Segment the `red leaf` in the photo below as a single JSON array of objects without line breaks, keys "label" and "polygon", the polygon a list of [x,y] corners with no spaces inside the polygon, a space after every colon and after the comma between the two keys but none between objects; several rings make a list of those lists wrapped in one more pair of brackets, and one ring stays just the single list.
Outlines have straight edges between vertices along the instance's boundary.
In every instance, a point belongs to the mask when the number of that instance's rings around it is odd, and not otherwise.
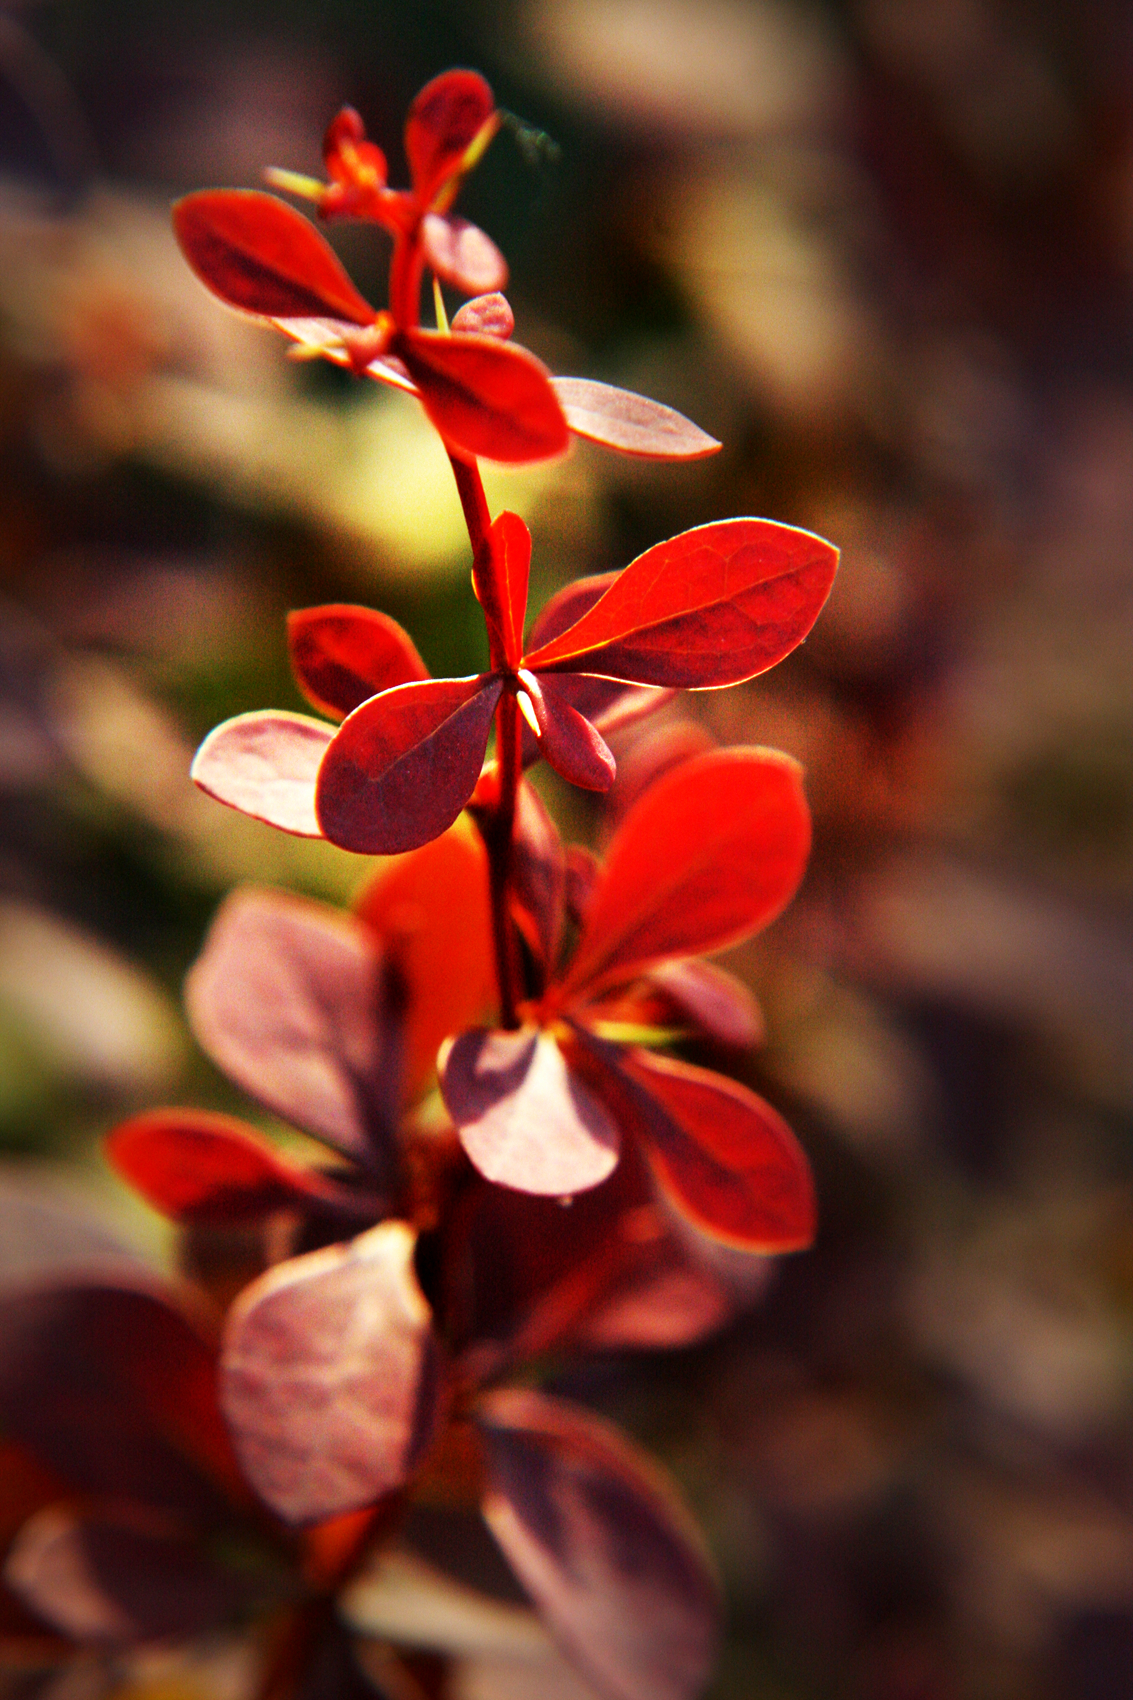
[{"label": "red leaf", "polygon": [[810,842],[810,822],[798,765],[785,755],[767,750],[732,748],[696,758],[671,771],[637,802],[614,838],[586,916],[584,930],[562,988],[576,997],[603,984],[627,980],[668,957],[706,953],[733,943],[769,923],[791,899],[804,873]]},{"label": "red leaf", "polygon": [[546,1034],[528,1029],[517,1032],[474,1030],[462,1033],[441,1056],[440,1069],[442,1095],[470,1160],[487,1179],[525,1192],[553,1196],[568,1196],[598,1184],[610,1174],[618,1161],[618,1131],[600,1104],[569,1069],[556,1043]]},{"label": "red leaf", "polygon": [[534,670],[583,671],[672,688],[710,688],[737,683],[763,672],[785,657],[807,635],[829,593],[837,562],[837,550],[812,533],[760,519],[733,519],[697,527],[647,551],[625,568],[601,600],[563,636],[526,656],[524,665]]},{"label": "red leaf", "polygon": [[612,1426],[587,1412],[531,1391],[505,1390],[485,1396],[477,1414],[485,1440],[490,1474],[483,1513],[507,1558],[567,1654],[604,1693],[619,1700],[696,1700],[714,1663],[719,1634],[719,1592],[694,1523],[659,1469]]},{"label": "red leaf", "polygon": [[589,720],[572,707],[556,681],[548,677],[540,680],[524,670],[520,673],[540,729],[540,746],[542,753],[560,775],[581,788],[601,792],[608,790],[617,774],[614,758],[604,740]]},{"label": "red leaf", "polygon": [[232,1117],[203,1110],[171,1108],[146,1112],[119,1125],[107,1137],[105,1152],[114,1169],[152,1206],[174,1220],[212,1226],[260,1222],[277,1210],[318,1207],[359,1215],[370,1208],[379,1213],[379,1199],[337,1185],[316,1171],[286,1161],[253,1129]]},{"label": "red leaf", "polygon": [[506,260],[488,236],[476,226],[461,218],[430,213],[421,222],[422,249],[427,263],[440,279],[466,294],[474,295],[501,290],[507,284],[508,272]]},{"label": "red leaf", "polygon": [[718,1043],[737,1050],[751,1049],[763,1041],[765,1030],[761,1012],[750,990],[737,978],[714,964],[696,959],[687,959],[659,963],[649,972],[649,980],[678,1011],[695,1023],[701,1032]]},{"label": "red leaf", "polygon": [[[661,706],[670,699],[672,692],[655,687],[633,685],[584,673],[556,675],[556,682],[562,696],[600,731],[611,731]],[[527,646],[531,652],[550,642],[572,626],[593,607],[618,576],[615,572],[579,579],[565,586],[546,604],[532,627]],[[534,739],[525,733],[531,744],[524,759],[535,760],[537,753]]]},{"label": "red leaf", "polygon": [[257,190],[218,190],[193,193],[175,204],[172,215],[175,233],[188,262],[201,280],[228,305],[261,317],[275,319],[326,317],[367,326],[376,319],[376,312],[360,295],[327,242],[306,218],[278,199]]},{"label": "red leaf", "polygon": [[466,168],[466,156],[481,136],[485,145],[498,123],[492,91],[482,76],[467,70],[450,70],[433,79],[419,91],[411,106],[403,137],[417,203],[425,208],[431,205],[448,180]]},{"label": "red leaf", "polygon": [[505,341],[511,337],[515,327],[514,314],[505,296],[497,291],[475,297],[464,303],[457,311],[452,320],[450,328],[454,334],[474,334],[489,335]]},{"label": "red leaf", "polygon": [[490,336],[456,335],[418,330],[399,333],[392,344],[419,390],[425,410],[447,444],[458,454],[517,464],[545,460],[565,452],[570,434],[545,369],[528,351]]},{"label": "red leaf", "polygon": [[499,514],[489,529],[484,547],[477,554],[473,567],[473,587],[485,614],[494,664],[514,668],[519,664],[523,645],[523,629],[526,612],[531,552],[531,535],[519,516],[505,510]]},{"label": "red leaf", "polygon": [[363,1508],[406,1481],[431,1441],[439,1416],[439,1362],[429,1309],[413,1273],[414,1234],[404,1223],[391,1220],[346,1245],[331,1246],[275,1266],[244,1291],[229,1314],[222,1363],[222,1402],[242,1465],[257,1491],[280,1516],[292,1523],[313,1522]]},{"label": "red leaf", "polygon": [[428,672],[407,632],[389,616],[363,606],[335,604],[293,611],[286,617],[291,665],[299,686],[315,708],[339,720],[370,697],[400,684],[428,678]]},{"label": "red leaf", "polygon": [[318,776],[316,803],[319,822],[326,837],[343,848],[367,854],[390,854],[411,850],[436,837],[453,823],[476,787],[501,686],[490,674],[466,679],[414,682],[372,697],[347,718],[329,746]]},{"label": "red leaf", "polygon": [[217,914],[201,954],[185,981],[186,1008],[195,1036],[212,1059],[239,1084],[281,1116],[387,1177],[393,1161],[392,1112],[384,1078],[383,981],[381,956],[369,933],[354,919],[320,903],[279,892],[249,888],[232,893]]},{"label": "red leaf", "polygon": [[674,718],[663,725],[640,729],[621,753],[616,783],[607,801],[608,817],[615,824],[623,818],[638,799],[668,771],[695,757],[720,747],[712,735],[698,722]]},{"label": "red leaf", "polygon": [[572,433],[627,454],[649,458],[688,460],[704,458],[718,452],[722,445],[677,411],[651,399],[595,380],[556,377],[552,381]]},{"label": "red leaf", "polygon": [[315,814],[315,784],[319,767],[334,734],[334,728],[303,715],[278,711],[258,711],[234,717],[214,729],[199,747],[190,771],[192,780],[208,795],[254,818],[299,836],[322,837],[322,832]]},{"label": "red leaf", "polygon": [[513,848],[513,875],[512,900],[526,938],[547,971],[553,970],[558,955],[565,910],[566,866],[563,845],[556,827],[538,794],[527,781],[521,781],[517,800],[516,833]]}]

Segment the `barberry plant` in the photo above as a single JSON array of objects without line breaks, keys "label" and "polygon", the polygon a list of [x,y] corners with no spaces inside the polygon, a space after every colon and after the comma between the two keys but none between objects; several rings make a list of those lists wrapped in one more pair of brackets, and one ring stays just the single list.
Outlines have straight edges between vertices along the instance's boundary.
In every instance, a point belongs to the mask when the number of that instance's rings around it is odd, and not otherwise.
[{"label": "barberry plant", "polygon": [[[87,1511],[41,1510],[15,1546],[9,1585],[65,1635],[186,1633],[233,1610],[272,1609],[278,1623],[260,1694],[282,1700],[323,1692],[312,1684],[358,1581],[437,1485],[483,1516],[554,1640],[609,1700],[692,1700],[709,1678],[718,1631],[718,1591],[700,1538],[658,1468],[603,1420],[534,1386],[540,1365],[571,1349],[686,1344],[716,1327],[760,1289],[768,1256],[806,1246],[814,1233],[814,1198],[806,1159],[780,1115],[742,1084],[664,1052],[689,1034],[734,1047],[754,1035],[750,995],[703,956],[754,934],[788,904],[805,870],[811,827],[797,764],[767,748],[711,749],[670,766],[629,807],[601,860],[564,843],[525,771],[541,758],[573,785],[605,792],[617,769],[605,736],[685,689],[721,688],[759,675],[805,639],[832,585],[837,551],[812,533],[754,517],[711,522],[652,547],[621,571],[567,584],[526,629],[531,535],[514,512],[489,513],[477,459],[524,464],[562,454],[574,432],[622,453],[682,461],[720,446],[671,408],[601,383],[553,376],[513,340],[504,260],[489,238],[450,210],[501,121],[482,77],[452,70],[417,95],[404,134],[412,186],[391,189],[384,157],[350,109],[326,133],[326,183],[273,169],[272,185],[314,202],[320,216],[378,223],[393,239],[387,307],[366,303],[313,223],[272,194],[219,190],[189,195],[174,208],[175,231],[191,267],[221,301],[284,332],[297,356],[324,358],[416,397],[445,443],[468,527],[473,588],[486,620],[489,669],[468,679],[430,679],[411,638],[383,612],[338,604],[292,613],[287,634],[296,682],[322,718],[267,709],[224,722],[202,744],[192,774],[204,791],[272,826],[385,858],[349,914],[277,891],[240,890],[225,903],[186,985],[189,1017],[200,1044],[242,1089],[334,1153],[327,1165],[298,1163],[241,1120],[193,1109],[156,1109],[115,1129],[107,1149],[120,1174],[189,1236],[241,1228],[260,1249],[215,1345],[170,1346],[195,1334],[170,1295],[97,1285],[49,1315],[49,1346],[10,1349],[0,1368],[0,1421],[35,1453],[34,1403],[81,1315],[152,1314],[152,1359],[122,1372],[148,1426],[184,1443],[202,1485],[178,1495],[86,1467]],[[226,1593],[218,1526],[277,1554]],[[154,1392],[163,1375],[184,1386],[198,1390],[178,1411]],[[447,324],[439,284],[471,297]],[[421,326],[421,297],[431,277],[437,323]],[[66,1477],[66,1448],[52,1442],[45,1463]],[[178,1617],[176,1574],[196,1579]]]}]

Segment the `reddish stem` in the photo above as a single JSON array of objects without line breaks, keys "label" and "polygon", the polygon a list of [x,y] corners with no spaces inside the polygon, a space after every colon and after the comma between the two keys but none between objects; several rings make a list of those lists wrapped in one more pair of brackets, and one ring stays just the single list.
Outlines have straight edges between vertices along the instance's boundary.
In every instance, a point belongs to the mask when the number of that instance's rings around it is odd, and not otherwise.
[{"label": "reddish stem", "polygon": [[389,290],[389,307],[398,328],[402,330],[416,329],[419,323],[420,309],[420,289],[423,265],[420,243],[415,230],[409,234],[396,236],[391,260]]}]

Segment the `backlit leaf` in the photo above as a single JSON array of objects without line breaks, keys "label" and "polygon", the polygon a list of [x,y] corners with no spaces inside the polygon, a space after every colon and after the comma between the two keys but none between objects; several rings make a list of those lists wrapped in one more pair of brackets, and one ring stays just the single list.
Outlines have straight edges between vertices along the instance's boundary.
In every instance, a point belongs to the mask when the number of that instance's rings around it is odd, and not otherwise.
[{"label": "backlit leaf", "polygon": [[[601,731],[609,731],[638,718],[669,701],[672,692],[656,687],[634,685],[585,673],[564,673],[555,677],[560,692],[571,705]],[[527,641],[527,651],[533,652],[573,626],[604,594],[617,577],[615,572],[577,579],[561,588],[543,608],[533,625]],[[525,732],[526,760],[536,760],[537,748],[529,732]]]},{"label": "backlit leaf", "polygon": [[550,677],[539,680],[525,672],[522,677],[540,729],[540,748],[545,757],[560,775],[581,788],[602,792],[609,789],[616,775],[615,760],[603,738],[590,721],[576,710],[558,686],[558,681]]},{"label": "backlit leaf", "polygon": [[515,326],[514,314],[505,296],[497,291],[477,296],[466,302],[458,309],[451,322],[452,333],[489,335],[505,341],[513,334]]},{"label": "backlit leaf", "polygon": [[837,561],[837,550],[811,533],[761,519],[733,519],[697,527],[647,551],[625,568],[599,602],[560,638],[527,655],[525,665],[535,670],[592,672],[641,683],[678,688],[719,687],[754,677],[780,661],[807,635],[829,593]]},{"label": "backlit leaf", "polygon": [[489,1483],[483,1514],[508,1559],[568,1656],[613,1700],[696,1700],[712,1668],[719,1635],[719,1593],[695,1526],[659,1469],[610,1425],[583,1410],[531,1391],[505,1390],[483,1397],[477,1412],[489,1460]]},{"label": "backlit leaf", "polygon": [[335,604],[292,611],[286,618],[291,665],[299,686],[315,708],[339,720],[370,697],[400,684],[429,677],[428,672],[407,632],[389,616],[367,607]]},{"label": "backlit leaf", "polygon": [[275,319],[325,317],[369,326],[377,315],[356,289],[328,243],[308,220],[285,203],[263,192],[248,190],[215,190],[190,194],[175,204],[172,215],[175,233],[187,260],[200,279],[227,304],[258,316]]},{"label": "backlit leaf", "polygon": [[315,803],[324,836],[344,848],[367,854],[392,854],[417,848],[450,827],[467,802],[479,776],[501,684],[487,675],[458,680],[428,680],[404,685],[371,698],[346,719],[330,745],[319,772]]},{"label": "backlit leaf", "polygon": [[531,535],[519,516],[505,510],[499,514],[489,529],[485,545],[478,553],[473,568],[473,585],[484,612],[493,653],[498,665],[517,666],[522,653],[523,630],[527,601],[531,552]]},{"label": "backlit leaf", "polygon": [[445,282],[466,294],[475,295],[502,290],[507,284],[508,268],[503,255],[489,237],[475,225],[462,218],[431,213],[422,220],[421,229],[422,248],[428,265]]},{"label": "backlit leaf", "polygon": [[418,389],[424,409],[448,445],[462,455],[518,464],[544,460],[564,453],[569,441],[569,431],[544,366],[522,347],[488,336],[450,334],[417,330],[398,334],[392,345]]},{"label": "backlit leaf", "polygon": [[543,1032],[528,1030],[514,1032],[471,1030],[460,1035],[442,1056],[440,1068],[442,1095],[466,1151],[476,1168],[489,1180],[530,1193],[559,1196],[581,1192],[607,1178],[617,1163],[619,1141],[616,1126],[585,1085],[570,1071],[556,1042]]},{"label": "backlit leaf", "polygon": [[478,138],[489,139],[494,128],[495,104],[490,87],[480,75],[460,68],[440,74],[419,91],[410,108],[404,134],[405,148],[417,203],[427,208],[450,178],[465,167],[470,149]]},{"label": "backlit leaf", "polygon": [[439,1415],[438,1356],[429,1309],[413,1273],[414,1234],[404,1223],[391,1220],[346,1245],[331,1246],[275,1266],[244,1291],[228,1317],[222,1363],[222,1402],[242,1465],[257,1491],[280,1516],[292,1523],[313,1522],[363,1508],[406,1481],[431,1440]]},{"label": "backlit leaf", "polygon": [[572,433],[627,454],[649,458],[688,460],[704,458],[719,451],[722,445],[677,411],[651,399],[607,384],[585,379],[556,377],[552,381]]},{"label": "backlit leaf", "polygon": [[319,766],[334,734],[333,727],[304,715],[279,711],[254,711],[223,722],[206,737],[196,754],[190,772],[195,783],[210,796],[254,818],[299,836],[322,837],[315,811],[315,785]]},{"label": "backlit leaf", "polygon": [[798,765],[780,752],[733,747],[696,758],[667,773],[631,810],[611,843],[563,989],[569,994],[631,977],[667,957],[708,953],[744,937],[770,922],[793,896],[805,869],[810,841],[810,822]]}]

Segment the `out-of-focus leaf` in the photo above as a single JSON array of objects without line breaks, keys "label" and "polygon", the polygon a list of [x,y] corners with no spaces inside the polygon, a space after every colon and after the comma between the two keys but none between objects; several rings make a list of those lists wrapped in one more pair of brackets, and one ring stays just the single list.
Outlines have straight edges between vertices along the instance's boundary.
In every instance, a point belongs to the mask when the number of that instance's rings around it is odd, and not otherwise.
[{"label": "out-of-focus leaf", "polygon": [[334,734],[333,727],[304,715],[271,710],[249,712],[222,723],[204,739],[189,770],[193,781],[210,796],[250,816],[298,836],[323,837],[315,811],[315,785],[320,764]]},{"label": "out-of-focus leaf", "polygon": [[343,1617],[355,1632],[459,1656],[494,1653],[522,1656],[541,1652],[548,1646],[548,1635],[531,1609],[490,1597],[444,1574],[409,1550],[379,1551],[351,1581],[338,1600]]},{"label": "out-of-focus leaf", "polygon": [[556,826],[534,788],[522,780],[517,797],[516,833],[513,845],[513,878],[512,901],[526,937],[548,971],[553,969],[559,950],[565,910],[566,867],[564,848]]},{"label": "out-of-focus leaf", "polygon": [[173,227],[185,257],[202,282],[230,306],[270,319],[326,317],[364,326],[371,324],[377,315],[354,286],[328,243],[308,220],[285,203],[259,190],[218,190],[193,193],[174,204]]},{"label": "out-of-focus leaf", "polygon": [[479,74],[460,68],[440,74],[421,89],[411,105],[404,132],[405,149],[418,205],[429,206],[450,179],[470,164],[469,152],[480,139],[485,146],[495,127],[495,103],[490,87]]},{"label": "out-of-focus leaf", "polygon": [[441,1086],[445,1104],[459,1130],[461,1142],[475,1166],[488,1180],[534,1194],[564,1196],[585,1190],[605,1179],[616,1166],[619,1144],[616,1126],[585,1086],[570,1071],[556,1042],[543,1032],[524,1030],[515,1033],[471,1030],[460,1035],[441,1058]]},{"label": "out-of-focus leaf", "polygon": [[220,910],[185,987],[186,1008],[198,1041],[220,1067],[278,1114],[385,1176],[392,1164],[391,1113],[383,1076],[382,959],[370,933],[351,917],[320,903],[279,892],[249,888],[232,893]]},{"label": "out-of-focus leaf", "polygon": [[592,609],[559,638],[528,654],[525,664],[534,670],[583,671],[669,688],[704,688],[734,684],[763,672],[782,659],[807,635],[829,593],[837,562],[837,550],[815,534],[765,520],[738,518],[697,527],[649,550],[628,565]]},{"label": "out-of-focus leaf", "polygon": [[699,722],[677,718],[660,725],[640,729],[620,754],[617,779],[607,800],[607,816],[615,826],[643,794],[667,772],[683,763],[718,747],[717,741]]},{"label": "out-of-focus leaf", "polygon": [[566,993],[628,978],[669,957],[705,953],[732,943],[770,922],[793,896],[805,870],[810,843],[810,820],[797,763],[779,752],[737,747],[704,755],[674,769],[647,792],[628,814],[612,843],[586,915],[582,936],[564,983]]},{"label": "out-of-focus leaf", "polygon": [[370,699],[347,718],[329,747],[318,775],[316,809],[325,836],[340,847],[367,854],[392,854],[418,848],[450,827],[471,795],[480,772],[501,684],[488,675],[456,680],[427,680],[401,686]]},{"label": "out-of-focus leaf", "polygon": [[531,552],[531,535],[519,516],[505,510],[496,517],[489,530],[484,548],[480,551],[473,565],[473,585],[484,612],[497,665],[518,666],[522,653],[524,620],[526,612]]},{"label": "out-of-focus leaf", "polygon": [[346,1245],[332,1246],[275,1266],[243,1292],[228,1318],[222,1363],[222,1402],[242,1465],[259,1493],[286,1521],[303,1524],[361,1509],[406,1481],[431,1440],[439,1415],[438,1358],[429,1309],[412,1271],[415,1237],[405,1223],[391,1220]]},{"label": "out-of-focus leaf", "polygon": [[137,1254],[115,1238],[104,1223],[93,1214],[62,1199],[57,1181],[51,1176],[6,1173],[0,1183],[0,1291],[16,1284],[58,1279],[80,1271],[87,1280],[96,1275],[136,1277],[144,1268]]},{"label": "out-of-focus leaf", "polygon": [[[671,692],[658,687],[634,685],[585,673],[574,674],[566,673],[556,680],[560,692],[576,710],[601,730],[607,731],[633,720],[659,706],[669,699]],[[529,653],[549,644],[581,619],[599,600],[617,577],[617,572],[577,579],[560,589],[543,608],[533,625],[527,641]],[[534,760],[537,752],[533,737],[525,731],[525,759]]]},{"label": "out-of-focus leaf", "polygon": [[624,453],[647,458],[687,460],[700,459],[718,452],[722,445],[674,409],[648,398],[598,381],[574,378],[553,378],[553,385],[572,433]]},{"label": "out-of-focus leaf", "polygon": [[538,679],[526,671],[521,675],[540,729],[540,747],[547,760],[562,776],[581,788],[602,792],[608,790],[616,775],[616,765],[613,756],[601,735],[587,718],[577,711],[553,678]]},{"label": "out-of-focus leaf", "polygon": [[496,291],[478,296],[462,305],[453,317],[450,328],[454,333],[491,335],[505,341],[511,337],[515,327],[514,314],[505,296]]},{"label": "out-of-focus leaf", "polygon": [[577,1408],[530,1391],[507,1390],[486,1395],[477,1412],[490,1462],[484,1514],[500,1545],[564,1650],[613,1700],[695,1700],[713,1664],[719,1633],[718,1591],[693,1522],[657,1468],[606,1423]]},{"label": "out-of-focus leaf", "polygon": [[339,720],[370,697],[392,687],[430,676],[411,639],[399,624],[384,613],[362,606],[335,604],[293,611],[286,618],[291,665],[299,686],[314,707]]},{"label": "out-of-focus leaf", "polygon": [[504,256],[484,232],[463,218],[429,214],[422,220],[421,231],[422,248],[428,265],[445,282],[464,293],[474,295],[502,290],[507,284],[508,268]]},{"label": "out-of-focus leaf", "polygon": [[723,1045],[739,1050],[750,1049],[762,1042],[765,1030],[761,1012],[751,992],[744,983],[714,964],[694,959],[658,963],[650,972],[649,980],[708,1037]]},{"label": "out-of-focus leaf", "polygon": [[525,349],[494,337],[415,330],[398,334],[391,345],[418,388],[425,411],[450,448],[463,455],[516,464],[545,460],[563,453],[570,442],[568,428],[544,366]]}]

